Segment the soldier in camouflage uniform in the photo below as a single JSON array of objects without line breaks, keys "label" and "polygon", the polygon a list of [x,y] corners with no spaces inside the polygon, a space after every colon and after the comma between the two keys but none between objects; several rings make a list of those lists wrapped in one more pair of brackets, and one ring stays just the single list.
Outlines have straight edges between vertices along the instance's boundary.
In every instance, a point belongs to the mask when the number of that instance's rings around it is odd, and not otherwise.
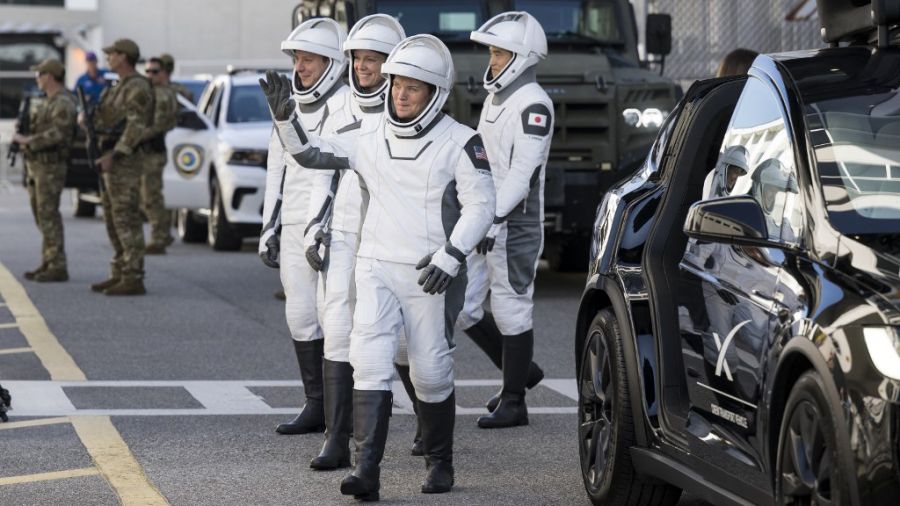
[{"label": "soldier in camouflage uniform", "polygon": [[146,249],[146,254],[166,254],[166,247],[175,241],[170,232],[170,214],[165,207],[163,192],[163,172],[167,158],[165,136],[168,131],[175,127],[178,104],[175,91],[169,86],[169,75],[160,58],[151,58],[147,64],[145,71],[153,85],[155,103],[153,124],[144,135],[145,163],[141,181],[141,197],[142,207],[151,225],[151,239]]},{"label": "soldier in camouflage uniform", "polygon": [[102,193],[102,202],[108,235],[115,252],[109,279],[91,286],[92,290],[110,295],[141,295],[146,293],[143,281],[144,242],[140,209],[140,182],[144,164],[145,151],[141,145],[146,131],[152,123],[154,102],[152,86],[146,78],[136,72],[134,67],[140,55],[138,45],[130,39],[119,39],[113,45],[103,48],[110,69],[118,74],[120,80],[114,87],[104,90],[97,110],[94,115],[94,127],[98,135],[102,155],[96,162],[101,171],[105,189]]},{"label": "soldier in camouflage uniform", "polygon": [[25,273],[26,278],[41,282],[68,281],[67,263],[64,248],[64,236],[62,218],[59,211],[60,195],[63,189],[69,156],[69,149],[75,132],[76,106],[74,96],[63,86],[64,68],[60,60],[48,59],[31,68],[36,72],[37,85],[48,96],[32,116],[31,134],[27,136],[17,134],[13,139],[25,148],[28,171],[28,191],[37,225],[43,236],[42,263],[37,269]]},{"label": "soldier in camouflage uniform", "polygon": [[[163,67],[170,78],[174,72],[174,64],[175,64],[173,56],[167,53],[163,53],[159,57]],[[193,94],[187,87],[180,83],[170,82],[170,86],[179,94],[193,102],[194,100]]]}]

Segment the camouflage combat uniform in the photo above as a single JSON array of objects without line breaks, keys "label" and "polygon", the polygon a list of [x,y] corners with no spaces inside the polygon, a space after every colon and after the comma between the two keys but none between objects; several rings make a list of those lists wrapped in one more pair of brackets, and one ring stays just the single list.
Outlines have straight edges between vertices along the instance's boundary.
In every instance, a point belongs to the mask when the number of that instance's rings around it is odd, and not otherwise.
[{"label": "camouflage combat uniform", "polygon": [[75,133],[76,113],[75,99],[71,93],[63,89],[40,105],[32,118],[31,128],[32,134],[25,149],[28,171],[28,192],[37,225],[43,236],[42,257],[42,270],[59,273],[67,271],[62,218],[59,210],[60,196],[64,186],[70,147]]},{"label": "camouflage combat uniform", "polygon": [[165,207],[163,192],[163,171],[167,158],[165,136],[168,131],[175,127],[178,106],[175,92],[170,86],[153,86],[155,100],[153,124],[145,132],[143,145],[144,151],[144,164],[141,180],[141,201],[144,212],[151,226],[151,238],[148,253],[151,247],[158,253],[173,241],[170,231],[170,216]]},{"label": "camouflage combat uniform", "polygon": [[170,82],[170,86],[173,90],[187,99],[193,102],[194,99],[193,94],[187,87],[180,83]]},{"label": "camouflage combat uniform", "polygon": [[147,78],[134,74],[124,78],[113,87],[105,89],[94,117],[94,125],[99,138],[101,153],[106,154],[112,152],[114,156],[112,168],[101,175],[106,189],[102,193],[102,202],[108,235],[115,252],[111,265],[111,279],[126,281],[141,280],[143,275],[144,242],[140,209],[140,183],[145,154],[141,144],[147,129],[152,123],[154,102],[152,86]]}]

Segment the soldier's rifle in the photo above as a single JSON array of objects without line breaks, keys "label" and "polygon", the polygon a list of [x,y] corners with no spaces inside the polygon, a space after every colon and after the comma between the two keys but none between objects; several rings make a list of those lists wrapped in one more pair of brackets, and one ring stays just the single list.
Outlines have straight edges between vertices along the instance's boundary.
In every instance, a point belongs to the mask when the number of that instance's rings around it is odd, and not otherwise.
[{"label": "soldier's rifle", "polygon": [[[17,116],[15,133],[26,136],[30,134],[31,127],[29,110],[30,112],[31,95],[25,95],[21,100]],[[21,151],[21,144],[15,141],[10,143],[7,155],[8,163],[10,167],[14,166],[18,155]]]},{"label": "soldier's rifle", "polygon": [[76,90],[78,102],[84,115],[84,123],[83,128],[85,132],[86,140],[86,155],[89,168],[97,173],[100,191],[104,191],[104,185],[102,175],[96,161],[101,157],[98,137],[94,125],[94,107],[92,103],[88,101],[82,87],[78,86]]}]

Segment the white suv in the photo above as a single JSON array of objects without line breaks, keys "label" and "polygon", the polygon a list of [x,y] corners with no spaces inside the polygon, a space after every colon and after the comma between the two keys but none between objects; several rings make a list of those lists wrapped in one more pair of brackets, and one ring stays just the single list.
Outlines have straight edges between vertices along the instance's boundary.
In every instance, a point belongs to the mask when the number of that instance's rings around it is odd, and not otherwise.
[{"label": "white suv", "polygon": [[200,242],[205,238],[215,250],[239,250],[244,237],[255,237],[260,233],[265,186],[267,148],[272,129],[272,124],[266,100],[259,86],[257,72],[234,71],[218,77],[209,84],[198,102],[196,120],[186,127],[170,131],[166,139],[169,161],[164,172],[164,188],[167,207],[178,210],[178,232],[184,242]]}]

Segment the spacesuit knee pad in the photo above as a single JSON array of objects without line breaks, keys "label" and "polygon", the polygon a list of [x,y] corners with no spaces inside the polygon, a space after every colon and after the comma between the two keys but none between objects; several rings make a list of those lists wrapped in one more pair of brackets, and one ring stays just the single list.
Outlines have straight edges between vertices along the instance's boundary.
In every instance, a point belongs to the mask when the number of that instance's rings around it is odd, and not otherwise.
[{"label": "spacesuit knee pad", "polygon": [[426,364],[415,364],[415,362],[411,363],[410,376],[418,398],[424,402],[433,403],[441,402],[447,399],[454,389],[453,372],[453,365],[451,359],[448,364],[443,364],[439,362],[433,362]]},{"label": "spacesuit knee pad", "polygon": [[392,390],[394,374],[394,355],[391,350],[367,348],[354,345],[352,338],[349,354],[349,361],[353,368],[354,388],[360,390]]},{"label": "spacesuit knee pad", "polygon": [[288,327],[290,331],[292,338],[297,341],[310,341],[323,338],[323,334],[319,324],[317,309],[315,303],[315,298],[311,303],[302,299],[292,301],[292,297],[288,297],[285,306],[285,313]]},{"label": "spacesuit knee pad", "polygon": [[529,303],[525,303],[518,301],[514,303],[502,304],[495,304],[492,299],[492,311],[497,327],[503,335],[517,335],[533,328],[533,305]]}]

